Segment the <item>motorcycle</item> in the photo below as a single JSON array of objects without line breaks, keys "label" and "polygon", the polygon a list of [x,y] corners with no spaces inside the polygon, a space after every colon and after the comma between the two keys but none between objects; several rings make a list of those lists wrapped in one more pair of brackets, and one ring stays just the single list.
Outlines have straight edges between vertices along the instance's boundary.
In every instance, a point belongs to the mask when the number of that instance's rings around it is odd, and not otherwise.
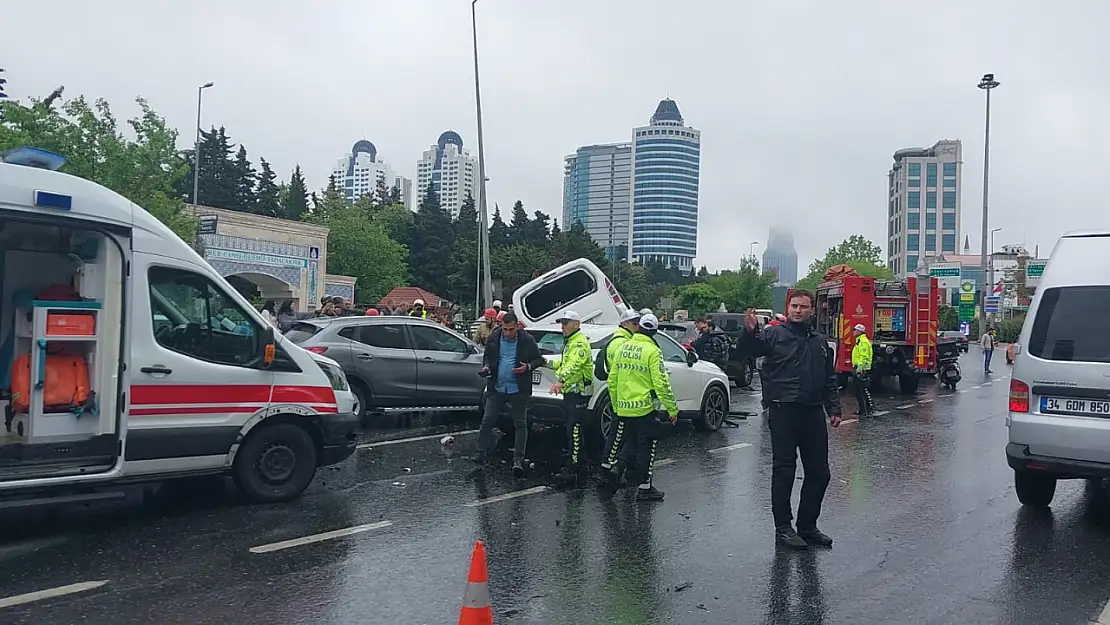
[{"label": "motorcycle", "polygon": [[960,382],[962,378],[959,362],[960,347],[958,341],[939,341],[937,346],[938,352],[937,364],[938,370],[937,375],[941,384],[954,391],[958,382]]}]

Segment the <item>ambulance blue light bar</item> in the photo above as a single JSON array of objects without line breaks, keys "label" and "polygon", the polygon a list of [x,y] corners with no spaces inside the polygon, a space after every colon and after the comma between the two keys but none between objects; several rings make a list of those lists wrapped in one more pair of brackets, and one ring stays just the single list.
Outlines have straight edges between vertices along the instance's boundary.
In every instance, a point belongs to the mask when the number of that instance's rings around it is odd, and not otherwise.
[{"label": "ambulance blue light bar", "polygon": [[5,163],[57,171],[66,163],[65,157],[42,149],[24,146],[8,150],[0,154],[0,159]]},{"label": "ambulance blue light bar", "polygon": [[34,196],[34,204],[36,207],[57,209],[58,210],[71,210],[72,206],[72,196],[60,194],[40,190],[36,190]]}]

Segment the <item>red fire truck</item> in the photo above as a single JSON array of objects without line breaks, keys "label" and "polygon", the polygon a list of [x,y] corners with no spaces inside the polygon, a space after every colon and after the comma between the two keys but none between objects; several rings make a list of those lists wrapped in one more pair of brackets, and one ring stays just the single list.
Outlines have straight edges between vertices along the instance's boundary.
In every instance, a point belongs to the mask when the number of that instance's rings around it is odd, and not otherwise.
[{"label": "red fire truck", "polygon": [[885,377],[897,376],[901,392],[912,393],[918,389],[919,374],[936,374],[938,287],[936,278],[911,278],[887,281],[853,275],[843,275],[819,284],[816,291],[815,318],[817,330],[828,338],[835,354],[837,373],[845,378],[852,371],[851,354],[854,343],[852,328],[862,323],[873,344],[872,382],[879,386]]}]

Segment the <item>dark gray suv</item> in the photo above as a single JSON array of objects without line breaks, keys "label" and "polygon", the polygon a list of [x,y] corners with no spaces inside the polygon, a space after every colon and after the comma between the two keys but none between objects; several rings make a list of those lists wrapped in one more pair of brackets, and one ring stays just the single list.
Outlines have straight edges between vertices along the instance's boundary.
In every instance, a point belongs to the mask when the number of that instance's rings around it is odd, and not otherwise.
[{"label": "dark gray suv", "polygon": [[481,349],[460,334],[433,322],[417,318],[397,316],[365,317],[367,316],[305,319],[297,322],[284,335],[304,349],[325,355],[341,365],[360,404],[365,411],[478,410],[486,382],[477,374],[482,365]]}]

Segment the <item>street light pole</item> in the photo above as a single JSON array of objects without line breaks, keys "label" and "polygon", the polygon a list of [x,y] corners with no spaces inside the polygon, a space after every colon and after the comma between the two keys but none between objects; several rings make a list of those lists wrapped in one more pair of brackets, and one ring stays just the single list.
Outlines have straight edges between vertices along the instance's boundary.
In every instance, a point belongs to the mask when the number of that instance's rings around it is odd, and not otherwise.
[{"label": "street light pole", "polygon": [[990,290],[984,286],[982,303],[984,319],[986,315],[986,299],[993,291],[993,266],[988,261],[988,252],[987,248],[989,227],[988,214],[989,180],[990,100],[991,91],[1000,85],[992,73],[984,74],[977,86],[986,92],[983,187],[982,209],[981,250],[981,265],[983,273],[988,276]]},{"label": "street light pole", "polygon": [[483,280],[482,293],[485,307],[492,306],[493,298],[490,259],[490,247],[487,211],[486,174],[486,162],[484,148],[484,141],[480,92],[478,49],[478,42],[476,24],[476,4],[478,0],[472,0],[472,22],[475,90],[478,140],[480,210],[479,262],[481,267]]},{"label": "street light pole", "polygon": [[203,89],[212,87],[214,83],[210,81],[198,87],[198,97],[196,127],[196,133],[194,155],[194,174],[192,199],[193,209],[193,218],[197,217],[199,182],[200,154],[201,120],[202,100]]}]

